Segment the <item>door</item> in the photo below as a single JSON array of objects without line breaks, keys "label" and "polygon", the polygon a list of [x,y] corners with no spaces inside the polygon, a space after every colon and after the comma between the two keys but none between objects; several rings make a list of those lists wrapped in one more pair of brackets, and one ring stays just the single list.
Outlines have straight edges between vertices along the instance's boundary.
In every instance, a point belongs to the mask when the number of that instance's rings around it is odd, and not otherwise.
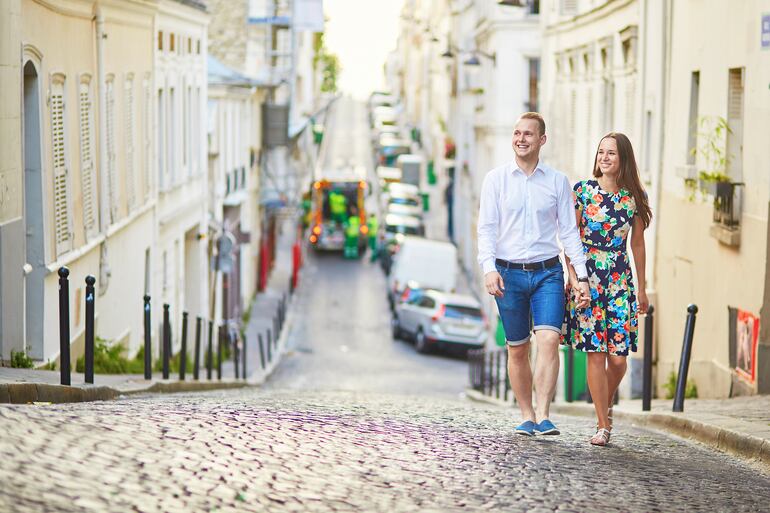
[{"label": "door", "polygon": [[46,274],[43,214],[43,189],[41,155],[40,90],[38,72],[32,61],[28,61],[24,66],[23,105],[24,147],[24,207],[25,239],[26,274],[25,279],[25,328],[26,352],[31,358],[40,360],[44,358],[43,338],[44,315],[44,279]]}]

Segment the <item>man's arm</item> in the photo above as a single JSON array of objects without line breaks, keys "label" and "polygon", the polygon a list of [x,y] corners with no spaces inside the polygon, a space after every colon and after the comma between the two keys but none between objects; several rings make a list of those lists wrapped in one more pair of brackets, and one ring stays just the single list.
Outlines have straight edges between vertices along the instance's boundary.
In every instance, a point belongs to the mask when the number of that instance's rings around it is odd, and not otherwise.
[{"label": "man's arm", "polygon": [[557,214],[558,234],[566,255],[574,268],[578,278],[586,278],[588,275],[586,267],[586,260],[576,223],[576,216],[573,195],[568,179],[564,175],[560,175],[557,179],[557,190],[558,205]]},{"label": "man's arm", "polygon": [[488,173],[484,179],[481,191],[477,230],[478,244],[478,261],[485,275],[492,271],[496,271],[495,263],[496,245],[499,223],[499,210],[495,177],[493,173]]}]

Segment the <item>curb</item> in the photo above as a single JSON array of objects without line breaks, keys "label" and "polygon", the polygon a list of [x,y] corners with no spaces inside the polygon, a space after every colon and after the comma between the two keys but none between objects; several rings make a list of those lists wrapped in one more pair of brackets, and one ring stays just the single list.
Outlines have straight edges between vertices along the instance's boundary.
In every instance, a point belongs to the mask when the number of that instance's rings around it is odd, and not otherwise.
[{"label": "curb", "polygon": [[35,383],[10,383],[0,384],[0,404],[26,404],[38,402],[43,402],[56,404],[82,402],[113,400],[120,396],[156,393],[173,393],[207,391],[212,390],[241,388],[254,385],[244,382],[176,382],[155,383],[148,387],[123,391],[105,386],[71,386]]},{"label": "curb", "polygon": [[[711,448],[732,455],[757,466],[765,473],[770,473],[770,441],[711,424],[709,424],[673,413],[647,412],[632,413],[627,411],[615,410],[614,418],[628,421],[634,425],[652,429],[665,431],[686,439],[696,441]],[[552,404],[551,409],[557,413],[574,416],[594,417],[594,409],[591,404]],[[494,405],[511,407],[510,403],[486,396],[476,390],[466,388],[465,393],[470,400]]]}]

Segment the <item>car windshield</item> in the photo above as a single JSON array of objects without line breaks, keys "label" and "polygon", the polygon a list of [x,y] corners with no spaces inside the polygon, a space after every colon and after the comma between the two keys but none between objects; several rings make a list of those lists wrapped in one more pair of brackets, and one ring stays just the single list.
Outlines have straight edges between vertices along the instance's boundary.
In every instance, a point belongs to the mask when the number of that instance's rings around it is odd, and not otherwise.
[{"label": "car windshield", "polygon": [[468,318],[478,320],[482,319],[482,313],[480,309],[474,307],[451,305],[446,305],[445,310],[445,318],[458,319]]},{"label": "car windshield", "polygon": [[415,199],[406,197],[394,197],[389,200],[389,204],[404,205],[415,206],[419,206],[419,203]]},{"label": "car windshield", "polygon": [[416,235],[420,232],[417,227],[406,226],[402,225],[386,225],[386,231],[390,233],[399,233],[411,235]]}]

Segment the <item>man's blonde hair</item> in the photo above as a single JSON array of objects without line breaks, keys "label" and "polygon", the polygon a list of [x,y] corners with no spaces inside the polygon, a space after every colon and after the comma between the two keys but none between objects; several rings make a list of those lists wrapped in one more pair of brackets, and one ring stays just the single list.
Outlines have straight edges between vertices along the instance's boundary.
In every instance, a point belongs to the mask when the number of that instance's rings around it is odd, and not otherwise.
[{"label": "man's blonde hair", "polygon": [[546,129],[545,121],[540,113],[534,112],[524,112],[518,119],[529,119],[536,120],[538,123],[540,133],[539,136],[545,135]]}]

